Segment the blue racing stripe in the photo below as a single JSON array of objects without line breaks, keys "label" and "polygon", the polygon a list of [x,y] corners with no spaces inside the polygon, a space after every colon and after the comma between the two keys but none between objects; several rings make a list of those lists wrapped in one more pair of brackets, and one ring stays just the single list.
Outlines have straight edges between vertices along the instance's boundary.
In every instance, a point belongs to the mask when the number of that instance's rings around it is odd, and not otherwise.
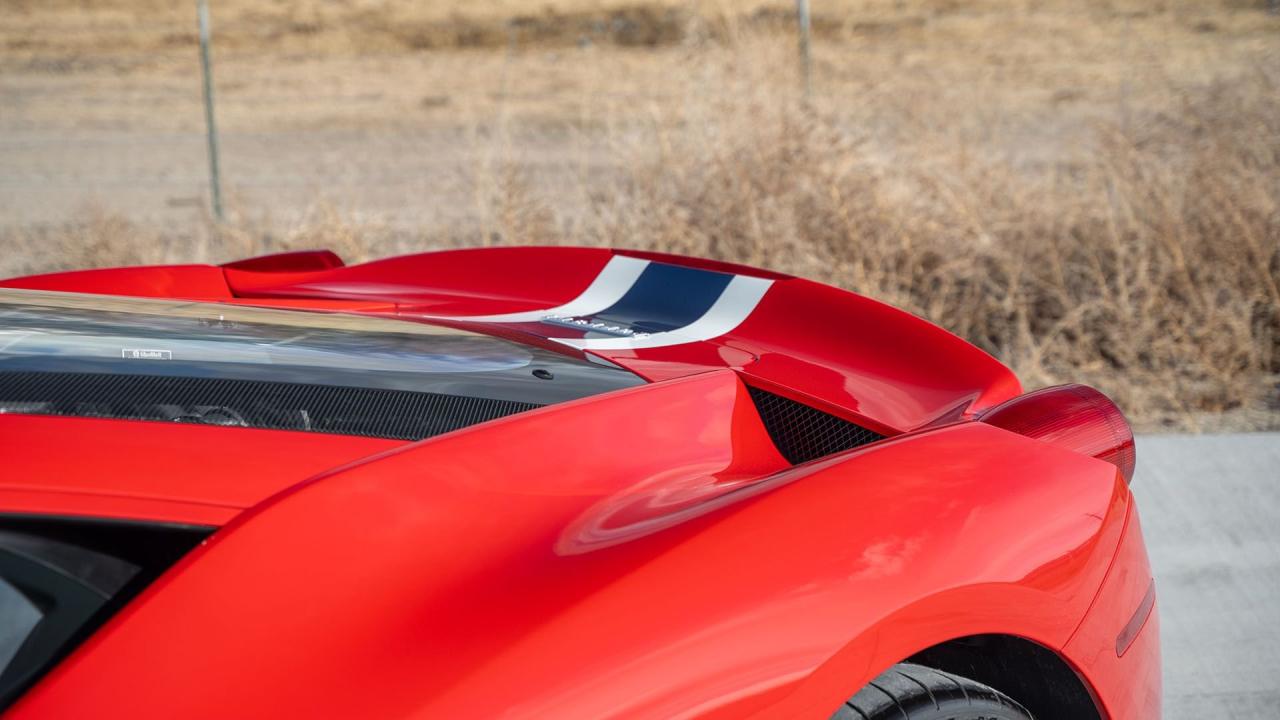
[{"label": "blue racing stripe", "polygon": [[717,300],[734,276],[730,274],[652,262],[641,274],[629,291],[614,305],[594,315],[594,319],[629,327],[639,332],[652,333],[670,331],[689,325],[705,314]]}]

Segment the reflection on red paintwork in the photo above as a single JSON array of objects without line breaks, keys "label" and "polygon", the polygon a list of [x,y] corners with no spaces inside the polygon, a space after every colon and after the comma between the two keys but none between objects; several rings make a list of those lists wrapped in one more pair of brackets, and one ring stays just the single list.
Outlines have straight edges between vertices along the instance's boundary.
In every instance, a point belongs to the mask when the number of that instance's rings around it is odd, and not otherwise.
[{"label": "reflection on red paintwork", "polygon": [[570,524],[556,545],[556,552],[567,555],[579,554],[633,540],[679,524],[769,489],[787,478],[747,476],[727,479],[705,474],[684,475],[677,472],[651,478],[599,502]]}]

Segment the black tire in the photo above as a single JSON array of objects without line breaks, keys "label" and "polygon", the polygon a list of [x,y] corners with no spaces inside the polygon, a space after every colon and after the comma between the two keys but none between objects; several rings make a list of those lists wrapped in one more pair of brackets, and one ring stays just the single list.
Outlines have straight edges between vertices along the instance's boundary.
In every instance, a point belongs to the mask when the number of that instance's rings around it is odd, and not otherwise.
[{"label": "black tire", "polygon": [[832,715],[830,720],[1032,720],[1032,716],[1019,704],[995,689],[960,676],[909,663],[902,663],[893,666],[868,684]]}]

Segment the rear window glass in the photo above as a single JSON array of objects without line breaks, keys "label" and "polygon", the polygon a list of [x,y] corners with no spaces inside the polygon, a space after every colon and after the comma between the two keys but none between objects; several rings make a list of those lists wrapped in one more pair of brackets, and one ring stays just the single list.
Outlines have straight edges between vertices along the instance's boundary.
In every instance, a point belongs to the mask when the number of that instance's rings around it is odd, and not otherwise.
[{"label": "rear window glass", "polygon": [[0,578],[0,675],[8,667],[22,645],[43,617],[41,610],[25,595],[7,580]]},{"label": "rear window glass", "polygon": [[9,290],[0,292],[0,412],[160,420],[343,433],[415,439],[521,411],[642,384],[643,380],[623,370],[537,347],[447,327],[375,317],[117,297]]}]

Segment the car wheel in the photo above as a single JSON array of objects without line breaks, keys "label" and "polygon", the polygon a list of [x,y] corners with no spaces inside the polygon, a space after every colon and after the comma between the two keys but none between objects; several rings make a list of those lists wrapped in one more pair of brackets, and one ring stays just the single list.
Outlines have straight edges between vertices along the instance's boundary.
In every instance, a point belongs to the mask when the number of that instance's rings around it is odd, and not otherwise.
[{"label": "car wheel", "polygon": [[832,716],[830,720],[1032,720],[1032,716],[1018,703],[995,689],[963,677],[915,664],[903,663],[893,666],[865,686]]}]

